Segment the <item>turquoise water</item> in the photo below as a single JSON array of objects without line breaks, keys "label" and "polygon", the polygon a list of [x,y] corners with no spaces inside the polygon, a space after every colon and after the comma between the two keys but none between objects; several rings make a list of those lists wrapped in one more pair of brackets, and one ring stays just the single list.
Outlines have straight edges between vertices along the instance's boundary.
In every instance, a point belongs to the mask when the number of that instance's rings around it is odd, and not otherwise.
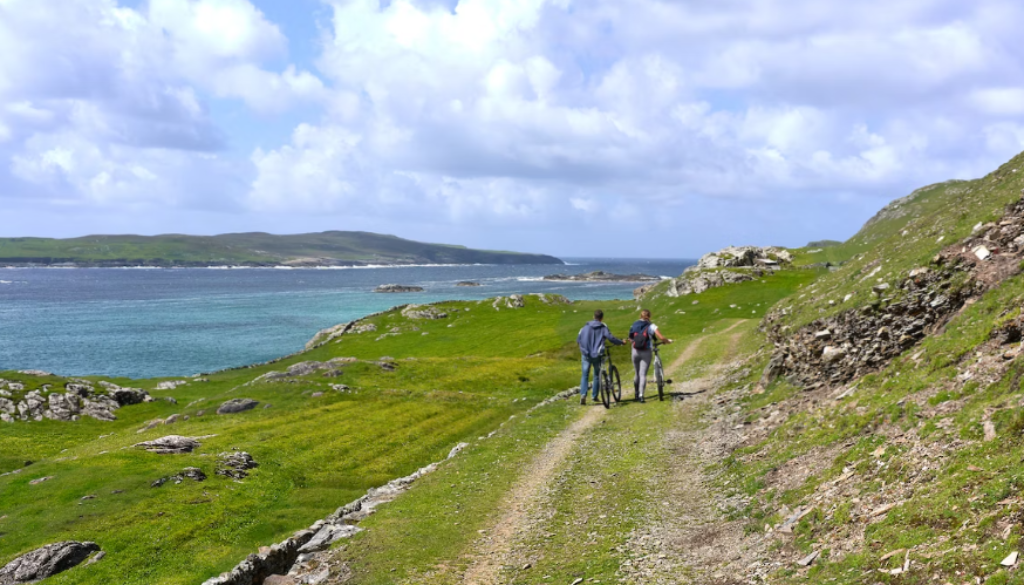
[{"label": "turquoise water", "polygon": [[[630,299],[637,283],[609,284],[542,281],[541,276],[558,272],[579,273],[600,270],[618,273],[640,272],[662,276],[676,276],[694,262],[685,260],[576,259],[568,266],[438,266],[327,270],[305,269],[0,269],[0,369],[40,369],[66,375],[101,375],[134,377],[181,376],[264,361],[299,351],[317,330],[405,303],[421,303],[450,299],[479,299],[516,293],[552,292],[574,299]],[[423,293],[393,295],[372,293],[375,286],[388,283],[423,286]],[[483,286],[470,288],[454,286],[459,280],[479,281]]]}]

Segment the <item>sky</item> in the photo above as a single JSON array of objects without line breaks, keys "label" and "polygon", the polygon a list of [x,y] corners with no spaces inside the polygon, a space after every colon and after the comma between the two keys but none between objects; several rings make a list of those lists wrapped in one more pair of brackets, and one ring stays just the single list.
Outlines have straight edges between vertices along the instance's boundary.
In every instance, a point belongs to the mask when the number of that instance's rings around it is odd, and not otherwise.
[{"label": "sky", "polygon": [[434,242],[567,256],[694,257],[727,245],[803,245],[814,239],[846,239],[887,202],[933,182],[981,177],[1024,149],[1024,2],[1009,0],[426,0],[0,0],[0,236],[69,237],[100,233],[179,233],[369,231]]}]

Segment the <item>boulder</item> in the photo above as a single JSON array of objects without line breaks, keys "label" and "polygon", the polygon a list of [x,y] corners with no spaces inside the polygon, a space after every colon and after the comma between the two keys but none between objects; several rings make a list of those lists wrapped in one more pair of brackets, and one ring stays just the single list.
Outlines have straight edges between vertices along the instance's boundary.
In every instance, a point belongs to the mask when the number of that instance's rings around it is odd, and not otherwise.
[{"label": "boulder", "polygon": [[60,421],[68,421],[77,420],[81,405],[82,398],[73,393],[61,394],[56,392],[49,394],[48,399],[49,407],[45,414],[47,418]]},{"label": "boulder", "polygon": [[314,361],[306,361],[297,363],[287,368],[287,374],[291,376],[299,376],[311,374],[325,367],[323,363]]},{"label": "boulder", "polygon": [[169,435],[152,441],[142,442],[134,445],[134,447],[142,449],[152,453],[161,454],[179,454],[190,453],[196,448],[200,446],[200,442],[195,438],[176,435]]},{"label": "boulder", "polygon": [[92,417],[94,419],[108,422],[116,420],[116,416],[112,412],[118,409],[120,405],[113,399],[104,395],[98,395],[90,398],[84,398],[82,403],[81,414]]},{"label": "boulder", "polygon": [[255,400],[247,398],[236,398],[225,402],[216,410],[217,414],[228,414],[237,413],[253,409],[260,403]]},{"label": "boulder", "polygon": [[259,467],[257,463],[248,452],[238,451],[236,452],[227,452],[219,454],[215,472],[216,474],[235,479],[242,479],[248,476],[248,470]]},{"label": "boulder", "polygon": [[669,286],[666,294],[670,297],[678,297],[693,294],[699,294],[709,289],[742,282],[750,281],[763,274],[757,269],[749,272],[737,272],[730,270],[689,271],[679,278],[670,280]]},{"label": "boulder", "polygon": [[70,382],[65,385],[66,392],[77,395],[83,398],[91,396],[96,392],[91,385],[79,382]]},{"label": "boulder", "polygon": [[767,247],[745,246],[735,247],[731,246],[722,250],[713,253],[707,254],[701,258],[693,269],[698,270],[732,267],[743,267],[764,266],[774,268],[781,264],[790,264],[793,258],[789,251],[779,247]]},{"label": "boulder", "polygon": [[45,546],[30,552],[15,559],[0,569],[0,585],[15,585],[25,583],[34,583],[74,567],[86,560],[91,554],[101,549],[96,543],[90,542],[63,541]]},{"label": "boulder", "polygon": [[150,402],[154,400],[146,391],[133,388],[125,388],[114,386],[116,387],[108,387],[108,395],[116,401],[119,406],[124,406],[137,404],[145,402]]},{"label": "boulder", "polygon": [[428,306],[409,305],[400,312],[405,317],[410,319],[429,320],[438,320],[447,318],[448,314],[436,307]]}]

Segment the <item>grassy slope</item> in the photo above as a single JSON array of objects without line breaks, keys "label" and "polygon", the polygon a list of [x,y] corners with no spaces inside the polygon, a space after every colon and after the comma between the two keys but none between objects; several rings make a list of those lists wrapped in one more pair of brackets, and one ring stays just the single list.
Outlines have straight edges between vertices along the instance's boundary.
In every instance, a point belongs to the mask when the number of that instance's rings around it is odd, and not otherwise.
[{"label": "grassy slope", "polygon": [[415,242],[393,236],[361,232],[328,232],[292,235],[274,235],[263,233],[244,233],[213,236],[162,235],[158,236],[89,236],[67,239],[31,238],[0,238],[0,262],[57,259],[61,261],[173,264],[248,264],[271,265],[298,258],[331,258],[342,262],[449,263],[562,263],[551,256],[475,250],[463,247]]},{"label": "grassy slope", "polygon": [[977,223],[990,221],[1001,216],[1006,205],[1020,198],[1024,183],[1024,152],[985,177],[976,180],[943,183],[924,188],[884,209],[859,232],[842,245],[825,248],[817,254],[806,254],[807,249],[797,250],[797,264],[828,261],[834,263],[845,262],[842,268],[826,276],[785,304],[794,308],[786,323],[797,327],[822,316],[861,306],[870,301],[872,286],[883,282],[894,284],[913,268],[924,265],[941,249],[969,235]]},{"label": "grassy slope", "polygon": [[[13,470],[28,460],[36,462],[19,474],[0,478],[0,564],[36,546],[66,538],[97,541],[109,554],[103,562],[54,577],[53,583],[192,583],[226,569],[259,546],[278,541],[373,487],[443,457],[456,442],[475,439],[549,395],[578,383],[577,331],[595,308],[603,307],[613,331],[623,335],[637,314],[633,301],[581,302],[571,305],[546,305],[530,296],[525,309],[492,308],[489,302],[454,302],[441,305],[452,317],[438,321],[408,320],[395,311],[371,318],[379,330],[347,337],[280,363],[219,373],[170,391],[153,391],[154,396],[175,396],[178,407],[162,401],[119,409],[117,422],[21,423],[0,425],[0,472]],[[658,299],[651,306],[666,332],[685,339],[730,316],[759,317],[774,302],[814,276],[810,270],[776,275],[772,285],[733,286],[682,299]],[[528,420],[517,419],[506,431],[508,442],[473,447],[464,459],[442,469],[488,468],[487,456],[503,461],[526,458],[576,415],[563,404],[545,408]],[[307,359],[324,360],[341,355],[374,361],[384,356],[396,358],[397,370],[388,373],[368,361],[350,365],[336,379],[316,376],[242,386],[262,374]],[[408,560],[409,571],[460,549],[500,492],[495,489],[481,491],[476,503],[467,503],[466,521],[435,542],[423,558]],[[157,456],[126,448],[131,443],[168,434],[215,435],[192,455]],[[238,483],[212,475],[215,454],[236,447],[251,452],[261,465],[248,480]],[[422,549],[402,539],[415,531],[370,530],[366,534],[391,540],[365,546],[383,560],[402,550],[406,556]],[[274,406],[231,416],[195,415],[233,397],[251,397]],[[188,466],[201,467],[211,478],[205,482],[149,488],[149,482]],[[191,415],[191,420],[137,434],[145,421],[175,413]],[[48,382],[59,388],[63,381],[4,372],[0,377],[24,381],[29,390]],[[152,389],[159,380],[113,380],[121,384]],[[356,392],[340,394],[328,389],[328,383],[345,383]],[[372,577],[387,564],[369,568],[368,581],[387,582],[387,577]],[[617,347],[615,359],[627,372],[625,350]],[[30,487],[28,480],[53,475],[49,482]],[[381,334],[396,327],[400,334],[378,340]],[[433,507],[410,497],[407,505]],[[387,523],[389,516],[382,513],[371,521]]]},{"label": "grassy slope", "polygon": [[[579,414],[579,407],[563,404],[502,430],[491,442],[472,447],[452,465],[444,467],[397,501],[363,523],[369,529],[345,544],[338,554],[354,571],[351,583],[457,583],[459,571],[473,552],[472,543],[487,526],[495,508],[539,449]],[[544,582],[568,582],[584,574],[590,579],[612,578],[624,557],[619,548],[639,518],[645,499],[624,496],[632,490],[644,491],[651,462],[659,460],[661,446],[648,440],[678,423],[671,414],[668,403],[649,403],[650,410],[627,407],[613,410],[611,418],[576,448],[570,458],[573,463],[561,471],[554,497],[558,511],[549,523],[550,537],[527,545],[542,550],[543,559],[521,577],[528,582],[548,575]],[[750,319],[750,337],[756,340],[752,328],[768,307],[817,275],[817,271],[786,271],[765,280],[711,290],[701,294],[673,299],[661,297],[642,304],[654,312],[656,322],[679,343],[664,348],[662,356],[668,364],[695,338],[726,328],[738,318]],[[573,304],[560,318],[558,338],[564,345],[557,351],[572,360],[564,375],[578,378],[574,337],[580,323],[594,307],[602,306],[613,332],[622,334],[636,317],[636,304],[615,302]],[[724,358],[725,345],[712,345],[692,363],[693,374]],[[615,348],[613,359],[628,380],[631,373],[624,348]],[[578,532],[581,522],[597,536],[583,539]],[[598,486],[581,479],[597,476],[604,478]],[[513,312],[516,325],[529,316]],[[757,348],[756,342],[745,347],[746,352]]]},{"label": "grassy slope", "polygon": [[[777,573],[773,582],[906,583],[957,582],[984,578],[986,583],[1023,583],[1024,575],[999,567],[999,561],[1020,546],[1022,503],[1015,499],[1024,483],[1024,464],[1019,456],[1024,418],[1019,412],[1021,365],[1000,359],[1003,350],[986,344],[993,329],[1024,303],[1024,277],[1017,276],[966,308],[941,332],[913,348],[882,371],[860,379],[853,397],[839,402],[826,396],[806,396],[779,379],[764,394],[747,396],[743,408],[751,422],[778,408],[787,415],[766,439],[744,447],[723,464],[723,493],[750,497],[750,505],[733,513],[748,520],[751,533],[782,520],[777,511],[783,506],[813,505],[817,509],[797,525],[795,547],[799,551],[823,550],[822,560],[809,570],[788,565]],[[912,201],[902,203],[906,215],[885,218],[868,225],[851,241],[826,251],[850,262],[779,305],[794,308],[788,322],[798,326],[819,317],[863,304],[873,283],[896,281],[910,269],[923,264],[940,249],[969,234],[974,224],[998,218],[1004,205],[1020,197],[1024,156],[1017,156],[993,174],[975,181],[944,184],[922,190]],[[768,479],[774,470],[789,469],[804,456],[828,452],[830,461],[795,488],[781,488]],[[875,569],[898,567],[904,556],[888,562],[880,561],[885,552],[910,548],[913,572],[899,576],[884,575]],[[846,493],[836,498],[829,482],[852,470]],[[883,503],[897,504],[891,512],[870,520],[858,516]],[[991,417],[998,440],[983,441],[983,422]],[[832,550],[836,543],[855,542],[851,552]],[[755,368],[744,384],[753,386],[761,372]],[[1010,537],[1004,540],[1001,533],[1009,525]],[[852,293],[855,297],[845,304],[841,298]],[[977,377],[965,382],[965,371]]]}]

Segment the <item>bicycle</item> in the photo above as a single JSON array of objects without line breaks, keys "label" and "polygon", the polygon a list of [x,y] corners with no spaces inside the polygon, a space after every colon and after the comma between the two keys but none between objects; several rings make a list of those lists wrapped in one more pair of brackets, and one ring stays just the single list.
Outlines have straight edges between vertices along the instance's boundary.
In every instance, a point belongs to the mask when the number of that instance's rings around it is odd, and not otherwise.
[{"label": "bicycle", "polygon": [[610,408],[612,397],[616,403],[621,401],[621,381],[618,369],[611,361],[611,354],[610,349],[606,345],[604,355],[607,362],[607,367],[603,368],[601,375],[602,381],[599,392],[601,400],[605,408]]},{"label": "bicycle", "polygon": [[665,380],[664,371],[658,348],[658,346],[664,344],[654,340],[652,344],[655,379],[658,389],[659,401],[664,401],[664,388],[665,384],[671,384],[673,380]]}]

